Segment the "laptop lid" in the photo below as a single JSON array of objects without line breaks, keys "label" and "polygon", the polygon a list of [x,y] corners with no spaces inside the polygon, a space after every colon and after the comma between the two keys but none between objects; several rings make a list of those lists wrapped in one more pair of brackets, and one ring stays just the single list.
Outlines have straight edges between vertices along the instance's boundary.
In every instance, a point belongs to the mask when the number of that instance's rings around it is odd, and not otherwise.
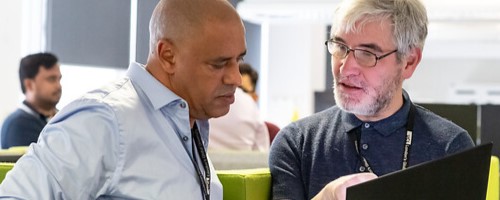
[{"label": "laptop lid", "polygon": [[488,181],[491,156],[492,143],[486,143],[464,151],[435,160],[423,163],[410,167],[405,170],[396,171],[379,177],[379,178],[347,188],[346,200],[390,200],[394,199],[417,200],[474,199],[480,200],[486,198],[487,187]]}]

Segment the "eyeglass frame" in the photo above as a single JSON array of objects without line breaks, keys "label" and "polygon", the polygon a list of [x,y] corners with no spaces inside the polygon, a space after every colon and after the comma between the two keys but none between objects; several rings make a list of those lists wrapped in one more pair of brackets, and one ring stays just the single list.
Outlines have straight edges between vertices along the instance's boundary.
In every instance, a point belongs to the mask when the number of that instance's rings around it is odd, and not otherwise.
[{"label": "eyeglass frame", "polygon": [[336,41],[332,38],[333,39],[326,40],[325,43],[328,52],[333,56],[334,56],[332,52],[330,51],[329,44],[330,43],[345,47],[346,49],[345,55],[341,57],[339,57],[335,56],[335,57],[343,59],[347,57],[347,56],[352,50],[355,59],[357,63],[361,65],[359,62],[358,63],[358,59],[356,56],[356,51],[361,51],[369,54],[374,56],[375,58],[375,63],[371,66],[364,66],[362,65],[364,67],[374,67],[377,65],[378,61],[398,51],[398,49],[396,49],[385,54],[378,56],[374,53],[370,51],[362,49],[352,49],[350,48],[346,45],[340,42]]}]

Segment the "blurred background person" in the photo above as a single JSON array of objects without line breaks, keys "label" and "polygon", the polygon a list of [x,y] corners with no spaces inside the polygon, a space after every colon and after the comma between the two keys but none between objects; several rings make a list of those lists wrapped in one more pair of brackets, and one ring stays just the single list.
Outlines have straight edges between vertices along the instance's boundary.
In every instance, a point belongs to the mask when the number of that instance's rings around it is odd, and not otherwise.
[{"label": "blurred background person", "polygon": [[[259,76],[258,73],[250,64],[246,63],[241,63],[240,66],[240,72],[242,76],[242,84],[240,87],[248,94],[253,98],[255,102],[258,102],[258,95],[256,91],[257,84]],[[277,133],[279,132],[280,128],[276,125],[275,124],[268,121],[265,121],[269,134],[270,138],[269,137],[270,141],[271,144],[273,140]]]},{"label": "blurred background person", "polygon": [[256,101],[258,97],[255,92],[255,88],[258,78],[258,74],[249,64],[241,63],[240,66],[240,72],[242,75],[242,86],[235,91],[235,101],[231,106],[229,112],[224,116],[217,118],[213,118],[209,120],[210,125],[209,138],[210,136],[209,150],[230,150],[255,151],[268,152],[270,144],[269,132],[265,122],[260,116],[260,113]]},{"label": "blurred background person", "polygon": [[14,146],[27,146],[33,142],[37,142],[40,132],[51,118],[57,113],[56,105],[60,101],[62,88],[60,82],[62,76],[60,70],[60,66],[57,57],[50,53],[38,53],[25,56],[20,62],[19,73],[19,78],[22,91],[25,95],[25,99],[19,107],[6,118],[2,126],[1,135],[1,146],[5,149]]},{"label": "blurred background person", "polygon": [[251,65],[247,63],[241,63],[239,66],[241,75],[242,77],[242,85],[239,87],[245,92],[251,96],[254,100],[256,103],[258,100],[258,96],[256,92],[256,87],[259,76],[257,70],[253,69]]}]

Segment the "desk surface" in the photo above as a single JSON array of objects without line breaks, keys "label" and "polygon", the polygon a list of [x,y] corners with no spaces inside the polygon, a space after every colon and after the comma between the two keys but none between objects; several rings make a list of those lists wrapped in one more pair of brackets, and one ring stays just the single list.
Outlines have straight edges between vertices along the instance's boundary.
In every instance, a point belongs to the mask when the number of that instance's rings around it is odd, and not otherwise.
[{"label": "desk surface", "polygon": [[0,155],[0,162],[10,162],[14,163],[18,161],[17,160],[23,155]]},{"label": "desk surface", "polygon": [[26,148],[11,148],[13,149],[0,150],[0,162],[17,162],[18,159],[26,152]]}]

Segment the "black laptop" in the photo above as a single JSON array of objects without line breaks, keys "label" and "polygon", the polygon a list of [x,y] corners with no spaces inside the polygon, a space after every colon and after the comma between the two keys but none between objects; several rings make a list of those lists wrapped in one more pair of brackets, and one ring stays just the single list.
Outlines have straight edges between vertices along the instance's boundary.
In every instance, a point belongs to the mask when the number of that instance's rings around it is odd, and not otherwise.
[{"label": "black laptop", "polygon": [[410,167],[405,170],[398,171],[384,175],[376,179],[347,188],[347,200],[463,200],[484,200],[486,196],[491,158],[492,143],[487,143],[440,159],[427,162]]}]

